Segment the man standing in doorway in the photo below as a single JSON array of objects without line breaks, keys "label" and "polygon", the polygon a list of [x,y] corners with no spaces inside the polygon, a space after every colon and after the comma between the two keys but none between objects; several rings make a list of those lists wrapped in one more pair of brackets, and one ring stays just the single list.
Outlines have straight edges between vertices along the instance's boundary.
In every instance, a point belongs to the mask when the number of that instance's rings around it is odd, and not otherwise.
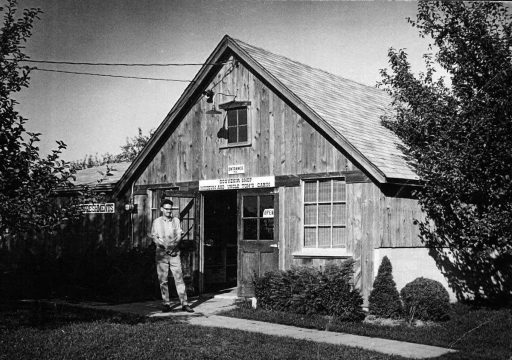
[{"label": "man standing in doorway", "polygon": [[168,199],[164,199],[161,203],[161,210],[163,215],[153,221],[151,235],[156,247],[156,264],[162,299],[164,307],[162,311],[167,312],[171,311],[168,284],[169,269],[171,270],[174,280],[177,292],[182,306],[182,310],[189,312],[194,312],[188,303],[185,284],[183,280],[181,259],[179,250],[177,246],[182,235],[182,231],[180,221],[173,213],[173,202]]}]

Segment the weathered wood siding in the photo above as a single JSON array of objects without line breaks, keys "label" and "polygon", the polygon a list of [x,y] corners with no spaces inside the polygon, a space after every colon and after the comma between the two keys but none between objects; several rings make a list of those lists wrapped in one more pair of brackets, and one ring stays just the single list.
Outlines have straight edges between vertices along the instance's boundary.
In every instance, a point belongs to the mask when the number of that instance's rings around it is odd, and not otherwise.
[{"label": "weathered wood siding", "polygon": [[[345,171],[361,171],[344,154],[341,149],[333,144],[277,94],[240,64],[232,69],[227,64],[209,86],[218,94],[236,95],[236,101],[251,101],[248,112],[250,146],[236,147],[227,147],[227,140],[217,135],[224,126],[225,114],[212,116],[204,113],[212,107],[203,97],[190,109],[138,178],[135,185],[176,184],[239,176],[293,176],[299,174],[314,174]],[[374,267],[379,265],[373,263],[374,249],[382,247],[410,247],[421,246],[417,227],[412,221],[423,216],[415,199],[386,196],[376,184],[363,176],[362,182],[347,183],[347,228],[348,232],[347,249],[356,262],[355,284],[362,290],[363,297],[367,299],[373,283]],[[302,187],[290,185],[276,188],[279,195],[279,225],[280,269],[286,269],[295,264],[319,266],[334,261],[339,262],[343,259],[294,258],[293,253],[301,250],[303,238],[302,201]],[[135,198],[138,205],[138,224],[135,229],[136,237],[143,237],[148,231],[151,199],[149,191],[147,196],[141,195]],[[228,175],[228,165],[245,164],[245,173],[241,175]],[[233,96],[217,95],[215,99],[216,106],[234,100]],[[145,241],[135,240],[137,244]]]},{"label": "weathered wood siding", "polygon": [[[241,177],[249,176],[284,175],[356,170],[355,166],[334,146],[313,127],[241,64],[229,73],[230,65],[226,65],[212,83],[219,83],[214,89],[215,93],[235,95],[238,101],[249,101],[248,118],[252,125],[250,132],[251,146],[241,147],[225,147],[227,140],[218,137],[219,130],[223,128],[225,114],[212,116],[204,113],[212,107],[203,98],[192,107],[137,180],[136,185],[171,183],[175,183],[228,177],[227,170],[228,165],[237,164],[245,164],[245,173]],[[217,95],[215,99],[216,104],[232,101],[234,96]]]}]

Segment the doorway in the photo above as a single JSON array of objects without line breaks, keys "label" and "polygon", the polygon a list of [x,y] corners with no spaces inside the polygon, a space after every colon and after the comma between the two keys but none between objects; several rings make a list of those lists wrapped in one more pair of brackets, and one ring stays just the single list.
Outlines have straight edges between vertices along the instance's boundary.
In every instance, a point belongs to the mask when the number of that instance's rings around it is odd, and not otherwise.
[{"label": "doorway", "polygon": [[237,238],[237,191],[216,191],[204,193],[204,225],[203,229],[204,239],[204,292],[220,291],[237,286],[237,257],[238,253]]}]

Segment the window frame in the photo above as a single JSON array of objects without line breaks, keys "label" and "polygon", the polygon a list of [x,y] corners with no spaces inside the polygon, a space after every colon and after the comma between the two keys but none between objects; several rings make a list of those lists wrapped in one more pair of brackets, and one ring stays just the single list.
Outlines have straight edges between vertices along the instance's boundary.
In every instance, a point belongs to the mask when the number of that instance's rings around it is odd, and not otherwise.
[{"label": "window frame", "polygon": [[[348,244],[348,212],[347,189],[346,179],[343,177],[331,177],[327,178],[310,178],[301,180],[302,200],[301,245],[302,250],[293,254],[294,257],[349,257],[350,254],[347,248]],[[319,218],[319,209],[322,204],[330,204],[330,221],[329,225],[330,231],[329,237],[330,243],[330,247],[319,247],[319,228],[327,226],[327,224],[321,222]],[[346,232],[344,237],[345,241],[341,246],[333,247],[333,228],[342,228]],[[328,182],[330,183],[330,197],[329,201],[320,201],[319,194],[321,182]],[[315,223],[306,224],[306,208],[307,204],[316,205],[316,218]],[[339,200],[334,199],[334,181],[342,181],[345,188],[344,198]],[[316,183],[316,194],[315,201],[306,201],[306,183]],[[333,217],[333,210],[335,204],[342,204],[345,206],[344,217],[339,223]],[[311,228],[315,229],[315,246],[306,247],[306,238],[305,233],[307,228]]]},{"label": "window frame", "polygon": [[[228,137],[225,144],[220,148],[229,148],[238,147],[251,146],[252,132],[252,117],[250,109],[251,101],[230,101],[230,102],[219,105],[219,108],[227,112],[225,115],[227,124],[224,125],[227,127],[228,133]],[[237,111],[245,109],[247,126],[247,140],[245,141],[229,142],[229,122],[228,117],[230,111]],[[240,126],[238,123],[238,115],[237,118],[237,138]]]}]

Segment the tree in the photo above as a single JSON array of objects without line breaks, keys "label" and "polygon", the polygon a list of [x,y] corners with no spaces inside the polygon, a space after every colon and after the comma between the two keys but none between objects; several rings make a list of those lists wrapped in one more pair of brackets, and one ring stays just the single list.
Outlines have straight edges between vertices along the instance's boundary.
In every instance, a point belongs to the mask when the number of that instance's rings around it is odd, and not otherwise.
[{"label": "tree", "polygon": [[[428,47],[431,52],[424,55],[426,71],[416,76],[412,72],[405,50],[390,49],[388,56],[391,70],[381,70],[382,80],[381,85],[392,97],[392,114],[383,117],[383,123],[400,137],[404,144],[404,151],[414,165],[423,187],[416,193],[427,219],[419,223],[422,239],[441,268],[447,276],[451,286],[461,299],[466,295],[496,301],[511,301],[512,285],[512,30],[512,19],[506,8],[500,2],[444,2],[419,1],[417,20],[408,19],[409,23],[419,31],[421,37],[430,37],[434,42]],[[447,71],[451,84],[446,84],[443,76],[436,80],[436,64]]]},{"label": "tree", "polygon": [[41,134],[28,132],[25,128],[26,120],[16,110],[16,102],[13,97],[16,93],[29,86],[29,75],[31,68],[21,63],[28,57],[23,52],[24,45],[31,36],[33,24],[42,10],[37,9],[25,9],[20,17],[16,16],[17,8],[16,0],[9,0],[5,7],[0,7],[0,11],[3,15],[3,25],[0,31],[0,159],[0,236],[7,234],[15,236],[32,231],[40,232],[51,231],[58,225],[63,217],[68,216],[73,206],[64,208],[57,205],[51,195],[55,189],[70,186],[73,173],[68,163],[59,159],[61,152],[67,147],[63,142],[57,141],[58,147],[45,157],[41,157],[37,145]]},{"label": "tree", "polygon": [[107,164],[117,163],[122,162],[133,161],[146,145],[153,134],[153,130],[150,130],[149,135],[144,135],[141,128],[138,128],[138,134],[131,138],[126,138],[126,144],[121,146],[121,153],[115,155],[108,153],[99,156],[98,154],[92,155],[86,155],[83,160],[78,160],[71,163],[74,169],[79,170],[96,166],[101,166]]},{"label": "tree", "polygon": [[138,134],[134,137],[126,139],[126,144],[121,147],[122,151],[117,157],[119,161],[133,161],[135,158],[142,150],[146,146],[153,133],[152,129],[147,136],[143,134],[141,128],[138,128]]},{"label": "tree", "polygon": [[374,281],[373,288],[369,297],[369,312],[374,315],[387,318],[398,318],[402,312],[402,306],[399,293],[396,287],[396,284],[393,279],[392,272],[392,266],[388,257],[384,256],[378,270],[378,273]]}]

